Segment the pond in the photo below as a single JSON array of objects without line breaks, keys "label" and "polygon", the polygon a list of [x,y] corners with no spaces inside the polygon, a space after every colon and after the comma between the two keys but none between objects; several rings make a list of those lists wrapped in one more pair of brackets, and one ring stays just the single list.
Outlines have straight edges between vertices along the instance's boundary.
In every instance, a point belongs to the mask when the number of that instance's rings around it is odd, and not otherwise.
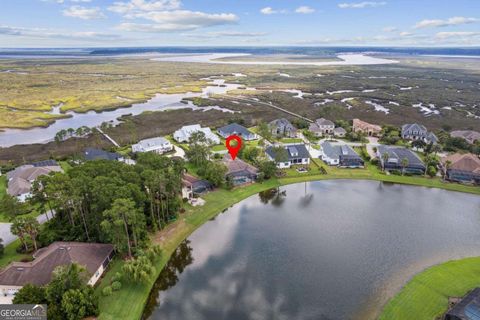
[{"label": "pond", "polygon": [[390,184],[373,181],[342,181],[322,181],[292,185],[269,191],[251,197],[230,208],[195,231],[177,250],[167,266],[161,273],[151,294],[144,313],[144,319],[228,319],[232,320],[257,319],[374,319],[379,313],[383,305],[415,274],[427,267],[451,259],[480,255],[480,196],[419,187]]}]

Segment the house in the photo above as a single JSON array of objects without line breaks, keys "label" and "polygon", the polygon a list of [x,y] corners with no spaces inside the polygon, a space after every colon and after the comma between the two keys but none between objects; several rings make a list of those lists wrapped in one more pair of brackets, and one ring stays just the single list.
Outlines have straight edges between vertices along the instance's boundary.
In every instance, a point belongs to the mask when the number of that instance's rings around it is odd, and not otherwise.
[{"label": "house", "polygon": [[404,124],[402,127],[401,133],[401,137],[406,140],[417,141],[415,140],[420,140],[424,142],[429,144],[430,143],[436,144],[438,141],[438,139],[434,133],[428,131],[425,126],[418,124],[414,123],[412,124]]},{"label": "house", "polygon": [[287,119],[283,118],[279,119],[277,119],[269,123],[269,127],[271,131],[272,134],[277,137],[284,137],[295,138],[297,135],[297,130]]},{"label": "house", "polygon": [[[390,171],[396,170],[400,171],[404,170],[404,172],[414,174],[424,174],[426,168],[424,163],[418,156],[417,154],[410,150],[403,147],[391,146],[379,145],[377,148],[377,155],[379,159],[380,164],[385,170]],[[407,159],[407,165],[403,169],[402,163],[403,159]],[[389,155],[385,162],[384,154]]]},{"label": "house", "polygon": [[275,160],[276,156],[276,152],[275,147],[271,146],[267,147],[265,151],[268,159],[277,163],[277,168],[289,168],[293,165],[310,165],[310,155],[305,145],[303,144],[293,144],[291,145],[279,146],[285,149],[287,158],[285,162],[278,162]]},{"label": "house", "polygon": [[332,121],[323,118],[321,118],[310,124],[309,129],[314,135],[318,137],[326,135],[330,135],[334,133],[335,125]]},{"label": "house", "polygon": [[471,130],[458,130],[456,131],[452,131],[450,134],[451,137],[457,137],[465,139],[468,143],[473,144],[478,141],[480,141],[480,132],[475,131]]},{"label": "house", "polygon": [[473,183],[480,184],[480,159],[475,155],[470,153],[464,154],[457,153],[442,158],[441,161],[443,170],[446,175],[446,179],[453,181],[467,183]]},{"label": "house", "polygon": [[350,146],[346,145],[334,145],[329,142],[323,142],[321,146],[322,153],[321,158],[326,164],[333,166],[337,166],[347,168],[364,168],[364,161]]},{"label": "house", "polygon": [[226,178],[230,178],[234,186],[237,186],[253,182],[257,179],[259,172],[257,168],[243,161],[237,157],[233,160],[229,154],[226,154],[223,159],[223,162],[227,168]]},{"label": "house", "polygon": [[218,129],[218,131],[219,135],[226,139],[227,138],[232,135],[236,135],[241,137],[242,139],[247,141],[254,140],[258,139],[258,135],[250,131],[246,128],[243,126],[236,123],[232,123],[232,124],[227,125]]},{"label": "house", "polygon": [[7,192],[10,196],[15,197],[21,202],[25,202],[31,195],[31,190],[33,183],[39,176],[51,174],[49,173],[54,172],[63,172],[62,168],[58,164],[55,160],[48,160],[27,165],[23,165],[18,167],[14,170],[7,173],[7,177],[8,183]]},{"label": "house", "polygon": [[117,153],[109,152],[99,149],[91,148],[87,148],[84,152],[84,159],[88,161],[101,160],[122,161],[124,160],[123,156]]},{"label": "house", "polygon": [[202,128],[199,124],[195,124],[195,125],[184,126],[178,130],[174,132],[173,136],[176,141],[181,143],[188,142],[189,142],[190,136],[195,132],[202,132],[206,135],[205,136],[213,145],[220,144],[220,140],[218,136],[213,133],[210,128]]},{"label": "house", "polygon": [[353,119],[352,124],[352,131],[355,133],[362,133],[368,136],[379,136],[381,133],[382,128],[378,125],[368,123],[359,119]]},{"label": "house", "polygon": [[132,145],[132,152],[137,153],[152,152],[162,154],[173,150],[173,146],[170,141],[163,137],[156,137],[139,141],[137,144]]},{"label": "house", "polygon": [[210,182],[203,180],[197,178],[191,175],[185,173],[182,178],[182,199],[190,199],[194,198],[194,196],[202,194],[212,190],[212,186]]},{"label": "house", "polygon": [[333,135],[336,137],[345,137],[347,132],[346,131],[345,129],[341,127],[338,127],[333,130]]},{"label": "house", "polygon": [[6,299],[11,302],[15,293],[20,289],[27,284],[31,284],[39,286],[43,286],[49,283],[52,277],[52,273],[56,267],[68,265],[75,263],[84,266],[89,275],[88,284],[93,286],[99,279],[107,266],[112,259],[114,251],[113,245],[109,244],[92,243],[70,242],[55,242],[46,247],[38,250],[34,255],[34,260],[30,262],[11,262],[5,269],[0,272],[0,289]]},{"label": "house", "polygon": [[480,319],[480,288],[477,287],[471,291],[451,308],[445,315],[444,320],[471,320]]}]

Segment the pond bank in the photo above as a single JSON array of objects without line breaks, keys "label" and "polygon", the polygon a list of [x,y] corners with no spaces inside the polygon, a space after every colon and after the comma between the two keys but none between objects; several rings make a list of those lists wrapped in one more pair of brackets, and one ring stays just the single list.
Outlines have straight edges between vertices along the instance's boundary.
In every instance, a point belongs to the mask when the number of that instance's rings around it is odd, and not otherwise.
[{"label": "pond bank", "polygon": [[[168,228],[168,236],[153,236],[162,249],[162,257],[156,261],[156,271],[148,284],[137,284],[125,283],[121,290],[108,297],[100,296],[100,314],[99,319],[128,319],[141,319],[144,307],[152,287],[159,274],[166,264],[178,245],[204,223],[229,207],[255,194],[268,189],[290,184],[307,181],[337,179],[350,179],[373,180],[412,185],[439,188],[454,191],[466,192],[480,195],[480,188],[441,182],[441,180],[416,177],[388,176],[371,170],[341,170],[348,173],[344,175],[334,174],[312,174],[292,176],[280,179],[274,179],[229,191],[222,189],[208,194],[204,197],[206,204],[202,207],[191,208]],[[120,270],[122,262],[118,260],[113,266],[112,270],[107,273],[104,280],[95,291],[100,294],[102,288],[107,285],[116,270]]]}]

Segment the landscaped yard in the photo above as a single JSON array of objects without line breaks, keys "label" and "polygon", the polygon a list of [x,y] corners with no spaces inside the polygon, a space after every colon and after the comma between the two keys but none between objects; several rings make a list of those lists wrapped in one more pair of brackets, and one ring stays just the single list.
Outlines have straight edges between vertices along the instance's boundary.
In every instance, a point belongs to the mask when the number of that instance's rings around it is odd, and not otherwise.
[{"label": "landscaped yard", "polygon": [[480,285],[480,257],[451,261],[431,267],[413,277],[407,284],[385,307],[380,318],[382,320],[425,319],[427,320],[434,319],[439,316],[447,310],[448,302],[448,297],[463,297],[468,291]]},{"label": "landscaped yard", "polygon": [[31,257],[31,255],[25,254],[20,254],[16,252],[16,248],[20,245],[20,240],[17,239],[8,245],[4,247],[4,253],[0,258],[0,268],[7,266],[10,262],[15,261],[21,261],[22,259]]}]

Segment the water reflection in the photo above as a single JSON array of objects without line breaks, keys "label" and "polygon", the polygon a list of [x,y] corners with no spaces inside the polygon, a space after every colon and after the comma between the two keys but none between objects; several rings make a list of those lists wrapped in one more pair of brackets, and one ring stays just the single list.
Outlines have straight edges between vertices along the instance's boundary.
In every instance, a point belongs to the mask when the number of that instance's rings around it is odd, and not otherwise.
[{"label": "water reflection", "polygon": [[154,320],[196,319],[200,320],[301,319],[373,319],[389,297],[417,272],[435,263],[467,256],[480,255],[479,211],[480,197],[442,190],[400,185],[387,185],[372,181],[322,181],[271,189],[243,201],[204,225],[190,237],[188,261],[183,268],[172,267],[164,280],[161,275],[152,298],[144,317]]},{"label": "water reflection", "polygon": [[188,240],[182,242],[172,255],[169,261],[160,274],[154,285],[147,301],[142,319],[146,319],[149,318],[155,308],[159,306],[160,302],[160,292],[165,291],[175,285],[178,281],[178,275],[182,273],[188,265],[189,265],[193,262],[192,249],[189,245],[190,241]]}]

